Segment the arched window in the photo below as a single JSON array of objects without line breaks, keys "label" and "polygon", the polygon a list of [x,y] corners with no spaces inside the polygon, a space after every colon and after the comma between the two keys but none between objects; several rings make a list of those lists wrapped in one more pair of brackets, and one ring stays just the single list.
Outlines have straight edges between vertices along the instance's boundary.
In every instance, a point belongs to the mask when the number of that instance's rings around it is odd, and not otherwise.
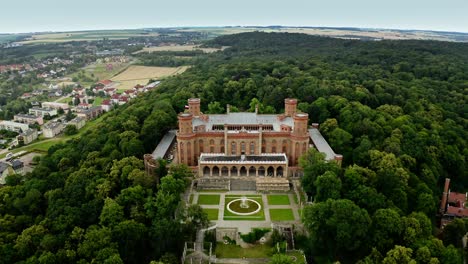
[{"label": "arched window", "polygon": [[236,142],[232,142],[231,145],[231,153],[232,155],[236,155]]},{"label": "arched window", "polygon": [[187,142],[187,160],[189,165],[191,165],[193,159],[191,151],[191,143],[189,142]]},{"label": "arched window", "polygon": [[252,156],[255,152],[255,144],[252,140],[252,142],[250,142],[250,153]]},{"label": "arched window", "polygon": [[202,139],[200,139],[199,142],[199,153],[203,153],[204,151],[204,143]]},{"label": "arched window", "polygon": [[241,144],[241,154],[245,154],[246,153],[246,149],[245,142],[242,141]]},{"label": "arched window", "polygon": [[282,151],[283,153],[287,153],[287,140],[283,140],[282,147]]}]

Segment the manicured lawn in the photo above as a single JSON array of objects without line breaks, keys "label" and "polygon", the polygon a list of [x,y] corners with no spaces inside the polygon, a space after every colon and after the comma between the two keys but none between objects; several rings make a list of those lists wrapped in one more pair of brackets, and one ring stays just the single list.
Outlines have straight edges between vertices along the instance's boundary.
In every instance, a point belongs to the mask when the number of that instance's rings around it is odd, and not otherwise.
[{"label": "manicured lawn", "polygon": [[294,217],[292,209],[270,209],[270,217],[272,221],[290,221],[294,220]]},{"label": "manicured lawn", "polygon": [[198,204],[201,205],[218,205],[220,202],[220,195],[216,194],[200,194],[198,198]]},{"label": "manicured lawn", "polygon": [[304,260],[304,256],[301,252],[297,251],[290,251],[286,253],[288,254],[287,255],[291,257],[293,261],[293,263],[305,263]]},{"label": "manicured lawn", "polygon": [[270,205],[290,205],[290,201],[288,195],[282,194],[280,195],[268,195],[267,197],[269,206]]},{"label": "manicured lawn", "polygon": [[246,216],[242,216],[232,213],[227,210],[227,206],[230,201],[240,198],[243,195],[226,195],[225,198],[225,206],[223,219],[226,220],[244,220],[257,221],[261,221],[265,220],[264,211],[264,207],[262,199],[263,198],[259,195],[245,195],[245,196],[258,202],[262,207],[260,211],[255,214],[250,215]]},{"label": "manicured lawn", "polygon": [[194,194],[190,194],[189,200],[189,204],[192,204],[193,202]]},{"label": "manicured lawn", "polygon": [[216,254],[217,258],[241,258],[245,257],[246,258],[266,258],[270,257],[273,251],[271,247],[265,244],[263,245],[256,245],[250,248],[243,248],[237,245],[226,245],[222,243],[217,243],[215,254]]},{"label": "manicured lawn", "polygon": [[219,210],[217,209],[213,209],[203,208],[203,211],[207,213],[209,221],[210,220],[218,220],[218,214]]}]

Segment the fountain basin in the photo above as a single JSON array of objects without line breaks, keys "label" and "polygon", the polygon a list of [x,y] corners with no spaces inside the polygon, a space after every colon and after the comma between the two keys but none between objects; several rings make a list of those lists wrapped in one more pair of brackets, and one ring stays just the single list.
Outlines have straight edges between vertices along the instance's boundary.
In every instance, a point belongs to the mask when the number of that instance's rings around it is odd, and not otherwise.
[{"label": "fountain basin", "polygon": [[[252,199],[248,198],[240,198],[230,201],[227,205],[227,210],[232,213],[238,215],[243,216],[252,215],[257,213],[261,210],[261,206],[260,203]],[[248,202],[249,207],[242,206],[244,202]]]}]

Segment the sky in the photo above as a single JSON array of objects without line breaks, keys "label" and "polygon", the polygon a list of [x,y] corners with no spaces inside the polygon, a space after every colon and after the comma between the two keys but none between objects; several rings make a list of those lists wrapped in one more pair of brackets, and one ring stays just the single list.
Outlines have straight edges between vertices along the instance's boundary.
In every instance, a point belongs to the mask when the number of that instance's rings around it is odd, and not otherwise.
[{"label": "sky", "polygon": [[125,29],[159,27],[194,26],[245,26],[249,25],[266,26],[271,25],[302,26],[353,27],[372,28],[413,29],[468,32],[468,0],[280,0],[176,0],[39,0],[5,0],[0,7],[0,33],[8,33],[102,29]]}]

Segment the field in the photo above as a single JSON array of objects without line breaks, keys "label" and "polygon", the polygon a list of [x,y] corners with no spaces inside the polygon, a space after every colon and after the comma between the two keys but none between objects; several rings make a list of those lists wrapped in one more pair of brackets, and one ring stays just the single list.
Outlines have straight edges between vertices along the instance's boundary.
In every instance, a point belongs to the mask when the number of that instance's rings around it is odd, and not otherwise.
[{"label": "field", "polygon": [[270,205],[290,205],[290,203],[288,195],[268,195],[267,197],[269,206]]},{"label": "field", "polygon": [[165,46],[149,47],[145,47],[141,50],[134,53],[135,54],[141,53],[148,52],[169,51],[184,51],[201,50],[206,53],[210,53],[222,50],[226,47],[221,48],[223,49],[211,48],[200,48],[199,46],[193,45],[173,45],[169,46]]},{"label": "field", "polygon": [[87,31],[65,32],[49,33],[32,35],[30,38],[20,42],[24,44],[43,43],[53,43],[75,41],[85,41],[102,40],[103,38],[114,39],[127,39],[131,37],[154,36],[158,36],[158,33],[152,33],[146,32],[142,30],[99,30],[95,31]]},{"label": "field", "polygon": [[272,221],[292,221],[294,220],[294,216],[292,210],[293,209],[271,209],[269,210],[270,214],[270,217]]},{"label": "field", "polygon": [[217,194],[210,195],[200,194],[198,198],[198,204],[201,205],[218,205],[220,201],[220,195],[215,195]]},{"label": "field", "polygon": [[211,209],[203,208],[203,211],[207,213],[209,221],[210,220],[218,220],[218,214],[219,210],[217,209]]},{"label": "field", "polygon": [[126,70],[110,79],[121,84],[117,87],[120,91],[132,88],[137,84],[146,85],[150,79],[158,79],[181,73],[188,69],[188,66],[174,67],[155,67],[143,66],[132,65],[126,69]]}]

